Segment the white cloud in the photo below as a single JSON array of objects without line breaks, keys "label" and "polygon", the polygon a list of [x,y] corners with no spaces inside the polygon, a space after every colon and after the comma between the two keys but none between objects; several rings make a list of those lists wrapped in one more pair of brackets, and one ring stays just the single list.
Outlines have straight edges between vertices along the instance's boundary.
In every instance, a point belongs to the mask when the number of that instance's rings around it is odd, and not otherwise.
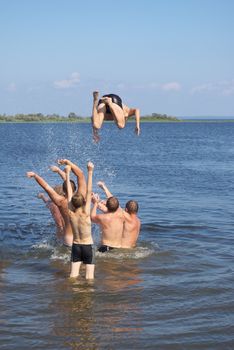
[{"label": "white cloud", "polygon": [[230,95],[234,95],[234,79],[228,81],[226,81],[228,80],[216,82],[210,82],[199,85],[192,88],[191,91],[192,94],[200,93],[204,93],[215,92],[221,95],[226,95],[226,96]]},{"label": "white cloud", "polygon": [[70,78],[63,80],[59,80],[54,82],[53,84],[56,89],[68,89],[77,86],[77,85],[80,81],[80,74],[76,72],[73,72]]},{"label": "white cloud", "polygon": [[13,82],[11,83],[7,86],[6,90],[10,92],[15,92],[16,90],[16,84]]},{"label": "white cloud", "polygon": [[181,85],[177,82],[170,82],[166,83],[162,85],[161,86],[162,90],[167,91],[177,91],[181,90]]}]

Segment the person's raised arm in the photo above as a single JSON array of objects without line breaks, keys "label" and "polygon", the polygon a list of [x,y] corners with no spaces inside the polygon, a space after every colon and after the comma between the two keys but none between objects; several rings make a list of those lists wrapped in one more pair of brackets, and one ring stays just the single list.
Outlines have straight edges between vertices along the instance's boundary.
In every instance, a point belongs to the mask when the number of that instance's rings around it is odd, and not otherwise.
[{"label": "person's raised arm", "polygon": [[50,169],[51,170],[59,175],[63,180],[64,181],[66,180],[66,176],[65,172],[58,167],[56,166],[51,166]]},{"label": "person's raised arm", "polygon": [[91,211],[91,220],[95,223],[100,223],[99,219],[99,215],[97,213],[98,204],[99,200],[99,196],[94,194],[93,193],[92,199],[93,207]]},{"label": "person's raised arm", "polygon": [[111,192],[109,190],[104,182],[100,181],[96,184],[105,192],[107,198],[111,197],[113,196]]},{"label": "person's raised arm", "polygon": [[60,159],[59,161],[58,159],[58,164],[68,165],[72,166],[71,167],[72,172],[76,175],[77,179],[78,190],[77,192],[82,194],[85,199],[87,189],[85,176],[84,175],[83,171],[75,164],[69,160],[67,159]]},{"label": "person's raised arm", "polygon": [[106,200],[102,200],[98,202],[98,209],[102,211],[103,213],[107,213],[108,211],[107,207],[106,206]]},{"label": "person's raised arm", "polygon": [[86,197],[85,212],[88,216],[90,213],[91,205],[92,187],[92,179],[94,166],[92,162],[88,162],[87,166],[88,172],[87,189]]},{"label": "person's raised arm", "polygon": [[67,196],[68,202],[69,204],[71,200],[73,195],[73,192],[70,180],[70,173],[71,169],[70,165],[67,165],[65,168],[66,183],[67,191]]},{"label": "person's raised arm", "polygon": [[28,178],[34,178],[40,186],[44,189],[55,204],[59,206],[61,205],[61,201],[65,198],[64,197],[56,193],[54,189],[41,177],[37,174],[33,172],[27,172],[27,174],[26,174]]},{"label": "person's raised arm", "polygon": [[137,108],[130,108],[128,112],[128,116],[132,116],[135,115],[136,123],[135,132],[139,137],[140,133],[140,110]]}]

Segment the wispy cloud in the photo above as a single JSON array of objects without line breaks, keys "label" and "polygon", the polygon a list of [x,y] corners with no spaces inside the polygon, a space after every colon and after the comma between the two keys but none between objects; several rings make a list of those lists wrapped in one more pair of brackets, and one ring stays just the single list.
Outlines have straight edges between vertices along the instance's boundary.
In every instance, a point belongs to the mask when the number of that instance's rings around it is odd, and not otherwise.
[{"label": "wispy cloud", "polygon": [[70,77],[70,78],[62,80],[55,81],[53,84],[53,86],[57,89],[68,89],[74,87],[78,85],[80,81],[80,74],[77,72],[73,72]]},{"label": "wispy cloud", "polygon": [[133,87],[133,88],[145,90],[151,89],[152,90],[162,90],[167,92],[174,91],[178,91],[182,88],[180,83],[176,82],[169,82],[162,84],[163,83],[153,82],[149,82],[147,83],[143,83],[135,84]]},{"label": "wispy cloud", "polygon": [[167,91],[177,91],[181,90],[181,85],[177,82],[169,82],[161,85],[162,90]]},{"label": "wispy cloud", "polygon": [[226,81],[228,80],[216,82],[210,82],[199,85],[192,88],[191,93],[192,94],[201,93],[199,94],[213,92],[217,93],[221,95],[226,95],[226,96],[230,95],[234,95],[234,79],[228,81]]},{"label": "wispy cloud", "polygon": [[16,84],[13,82],[9,84],[6,88],[7,91],[11,92],[15,92],[16,90]]}]

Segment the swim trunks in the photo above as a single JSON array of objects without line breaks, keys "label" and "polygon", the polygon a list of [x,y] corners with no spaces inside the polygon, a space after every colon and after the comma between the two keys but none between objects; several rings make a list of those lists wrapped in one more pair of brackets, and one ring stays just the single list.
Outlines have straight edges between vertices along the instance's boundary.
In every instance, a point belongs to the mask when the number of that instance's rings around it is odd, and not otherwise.
[{"label": "swim trunks", "polygon": [[114,248],[115,250],[115,248],[107,246],[108,245],[103,245],[98,248],[98,252],[102,252],[102,253],[113,250]]},{"label": "swim trunks", "polygon": [[[118,95],[112,94],[106,94],[108,95],[103,95],[103,97],[108,97],[112,99],[112,102],[120,106],[122,110],[123,108],[122,104],[122,100]],[[108,105],[106,105],[106,112],[107,114],[111,114],[111,111]],[[102,103],[104,102],[100,99],[98,103],[98,106],[101,102]]]},{"label": "swim trunks", "polygon": [[90,244],[90,245],[79,244],[73,243],[72,247],[71,256],[71,261],[74,262],[82,262],[85,264],[94,264],[95,262],[95,253],[93,245]]}]

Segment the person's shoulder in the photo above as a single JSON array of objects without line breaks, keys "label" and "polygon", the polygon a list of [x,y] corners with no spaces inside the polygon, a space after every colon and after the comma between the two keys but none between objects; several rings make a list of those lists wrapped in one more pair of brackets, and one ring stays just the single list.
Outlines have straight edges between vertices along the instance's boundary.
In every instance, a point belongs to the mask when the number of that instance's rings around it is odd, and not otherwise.
[{"label": "person's shoulder", "polygon": [[57,195],[59,196],[59,200],[60,206],[67,207],[68,207],[68,199],[62,195]]}]

